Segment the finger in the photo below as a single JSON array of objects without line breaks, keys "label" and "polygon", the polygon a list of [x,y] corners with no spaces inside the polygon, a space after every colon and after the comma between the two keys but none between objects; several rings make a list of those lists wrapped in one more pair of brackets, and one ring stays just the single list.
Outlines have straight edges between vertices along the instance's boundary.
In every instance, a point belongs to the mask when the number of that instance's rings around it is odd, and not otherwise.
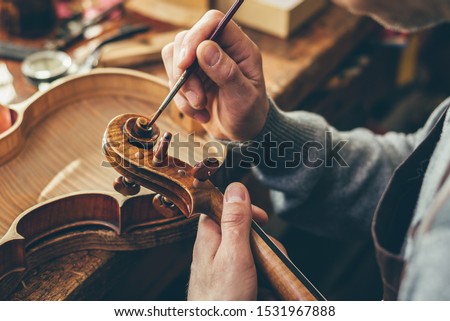
[{"label": "finger", "polygon": [[204,73],[221,89],[225,89],[236,98],[248,96],[253,88],[246,77],[242,73],[236,62],[231,59],[215,42],[209,41],[205,41],[200,44],[197,51],[199,64]]},{"label": "finger", "polygon": [[206,97],[205,90],[203,84],[199,78],[196,74],[192,74],[183,86],[181,91],[189,102],[192,108],[197,110],[201,110],[205,108],[206,102]]},{"label": "finger", "polygon": [[232,249],[238,248],[241,252],[250,251],[250,244],[249,239],[252,214],[249,194],[244,185],[238,183],[234,183],[229,185],[225,192],[224,199],[224,203],[221,221],[222,242],[221,247]]},{"label": "finger", "polygon": [[161,54],[164,66],[170,83],[173,83],[173,67],[174,47],[174,43],[170,43],[163,47]]},{"label": "finger", "polygon": [[253,205],[251,205],[252,212],[252,216],[255,221],[260,225],[265,226],[263,225],[267,224],[269,218],[268,217],[267,213],[262,209],[257,206]]},{"label": "finger", "polygon": [[[208,122],[210,117],[208,112],[206,110],[198,111],[192,108],[187,100],[181,92],[174,97],[174,101],[177,106],[182,113],[187,115],[192,118],[193,118],[202,123]],[[172,88],[174,83],[173,62],[173,58],[175,45],[176,44],[172,43],[165,46],[162,51],[162,55],[163,61],[167,74],[169,78],[169,87]]]},{"label": "finger", "polygon": [[179,94],[174,97],[174,101],[178,108],[183,114],[196,120],[201,123],[206,123],[210,120],[210,116],[209,112],[205,109],[200,110],[196,110],[191,107],[189,103],[184,97],[182,94]]},{"label": "finger", "polygon": [[[224,15],[222,12],[215,10],[209,10],[184,36],[182,46],[182,54],[179,56],[175,56],[177,60],[179,68],[184,69],[188,67],[196,59],[196,49],[204,40],[209,39],[210,36],[217,27]],[[221,34],[220,39],[217,40],[225,50],[230,49],[239,56],[235,58],[241,61],[242,57],[248,56],[248,51],[254,48],[252,42],[244,32],[238,27],[234,21],[230,21]]]},{"label": "finger", "polygon": [[[176,62],[175,62],[180,69],[185,69],[193,63],[196,57],[196,49],[201,42],[209,38],[215,28],[216,28],[223,16],[222,12],[215,10],[211,10],[206,13],[185,35],[185,37],[188,36],[185,42],[181,44],[182,49],[180,50],[180,54],[176,56]],[[225,34],[226,27],[223,32]]]},{"label": "finger", "polygon": [[[206,104],[206,95],[201,81],[196,74],[192,74],[183,86],[180,91],[184,96],[193,108],[200,110],[204,108]],[[188,31],[182,31],[176,35],[173,46],[173,57],[178,57],[185,54],[179,51],[183,51],[182,43]],[[171,72],[172,76],[171,80],[173,84],[179,79],[184,71],[184,69],[179,68],[177,62],[173,59],[171,59],[172,63],[172,68]]]},{"label": "finger", "polygon": [[174,45],[174,52],[173,69],[173,75],[174,79],[178,79],[181,75],[184,69],[187,69],[185,68],[180,68],[178,65],[178,60],[180,56],[181,55],[185,56],[185,50],[182,46],[183,41],[185,37],[188,32],[187,30],[180,32],[175,36]]},{"label": "finger", "polygon": [[219,225],[206,215],[201,215],[199,220],[198,229],[193,251],[193,260],[205,262],[209,262],[213,260],[221,241],[221,230]]}]

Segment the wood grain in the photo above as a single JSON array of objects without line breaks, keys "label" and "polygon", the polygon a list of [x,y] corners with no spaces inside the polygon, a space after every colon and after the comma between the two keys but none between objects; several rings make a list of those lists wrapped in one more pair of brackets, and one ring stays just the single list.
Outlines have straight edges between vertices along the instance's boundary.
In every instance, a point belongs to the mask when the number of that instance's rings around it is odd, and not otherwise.
[{"label": "wood grain", "polygon": [[[137,197],[126,199],[113,192],[112,183],[117,174],[104,160],[101,147],[104,128],[113,116],[130,110],[151,113],[167,92],[167,87],[158,80],[143,73],[117,69],[99,69],[90,74],[65,79],[46,92],[36,94],[23,104],[12,106],[18,115],[16,123],[7,131],[0,135],[0,187],[2,194],[0,201],[0,234],[5,235],[0,241],[0,267],[1,293],[5,295],[12,290],[26,269],[32,268],[57,256],[86,249],[123,250],[134,250],[157,246],[186,238],[195,234],[196,219],[187,220],[180,215],[170,218],[160,215],[152,204],[152,196],[145,190]],[[180,141],[188,141],[187,133],[174,126],[168,117],[161,117],[160,125],[166,130],[177,131]],[[202,147],[195,150],[179,150],[180,157],[191,162],[202,158]],[[196,137],[197,142],[206,142],[200,137]]]}]

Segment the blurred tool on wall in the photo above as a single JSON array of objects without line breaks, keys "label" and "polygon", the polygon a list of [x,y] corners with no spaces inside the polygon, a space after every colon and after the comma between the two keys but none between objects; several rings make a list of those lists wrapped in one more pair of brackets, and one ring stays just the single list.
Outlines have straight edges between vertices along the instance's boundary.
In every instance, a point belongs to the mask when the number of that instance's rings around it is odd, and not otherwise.
[{"label": "blurred tool on wall", "polygon": [[56,15],[54,3],[52,0],[0,0],[0,19],[2,26],[9,34],[27,38],[34,38],[42,36],[52,31],[56,23]]}]

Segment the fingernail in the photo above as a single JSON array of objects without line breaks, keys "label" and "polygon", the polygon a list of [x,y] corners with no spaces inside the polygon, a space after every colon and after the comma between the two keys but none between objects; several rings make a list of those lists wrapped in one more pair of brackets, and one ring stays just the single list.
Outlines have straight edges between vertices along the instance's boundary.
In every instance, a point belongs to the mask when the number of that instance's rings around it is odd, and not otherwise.
[{"label": "fingernail", "polygon": [[220,53],[216,45],[212,43],[207,45],[204,51],[204,59],[207,64],[211,67],[215,66],[218,62],[220,57]]},{"label": "fingernail", "polygon": [[244,202],[246,197],[245,192],[241,185],[236,184],[232,184],[226,189],[225,196],[225,201],[228,203],[240,202]]},{"label": "fingernail", "polygon": [[184,65],[183,64],[186,54],[186,48],[183,48],[180,53],[178,59],[178,66]]},{"label": "fingernail", "polygon": [[192,91],[187,91],[185,95],[188,100],[193,107],[197,107],[199,102],[199,99],[197,94]]}]

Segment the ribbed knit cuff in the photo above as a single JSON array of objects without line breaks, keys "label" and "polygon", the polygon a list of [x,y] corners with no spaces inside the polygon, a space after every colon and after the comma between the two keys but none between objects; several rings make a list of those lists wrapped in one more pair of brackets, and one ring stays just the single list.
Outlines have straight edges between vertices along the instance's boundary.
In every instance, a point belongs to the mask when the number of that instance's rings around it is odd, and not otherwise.
[{"label": "ribbed knit cuff", "polygon": [[295,112],[295,117],[289,113],[281,111],[272,99],[268,97],[269,101],[269,110],[265,125],[259,134],[251,140],[243,142],[224,140],[217,140],[230,148],[240,147],[238,148],[244,149],[264,141],[266,135],[270,135],[271,140],[279,143],[287,141],[293,141],[298,146],[302,146],[304,143],[317,140],[320,133],[324,134],[326,127],[326,123],[320,116],[307,112]]},{"label": "ribbed knit cuff", "polygon": [[291,118],[288,113],[282,111],[278,108],[273,100],[269,97],[269,105],[270,107],[267,119],[265,125],[261,131],[252,141],[262,142],[267,134],[271,133],[271,139],[277,142],[288,141],[294,141],[301,144],[316,139],[318,131],[320,126],[314,120],[308,121],[309,117],[313,115],[304,111],[305,120],[301,117]]}]

